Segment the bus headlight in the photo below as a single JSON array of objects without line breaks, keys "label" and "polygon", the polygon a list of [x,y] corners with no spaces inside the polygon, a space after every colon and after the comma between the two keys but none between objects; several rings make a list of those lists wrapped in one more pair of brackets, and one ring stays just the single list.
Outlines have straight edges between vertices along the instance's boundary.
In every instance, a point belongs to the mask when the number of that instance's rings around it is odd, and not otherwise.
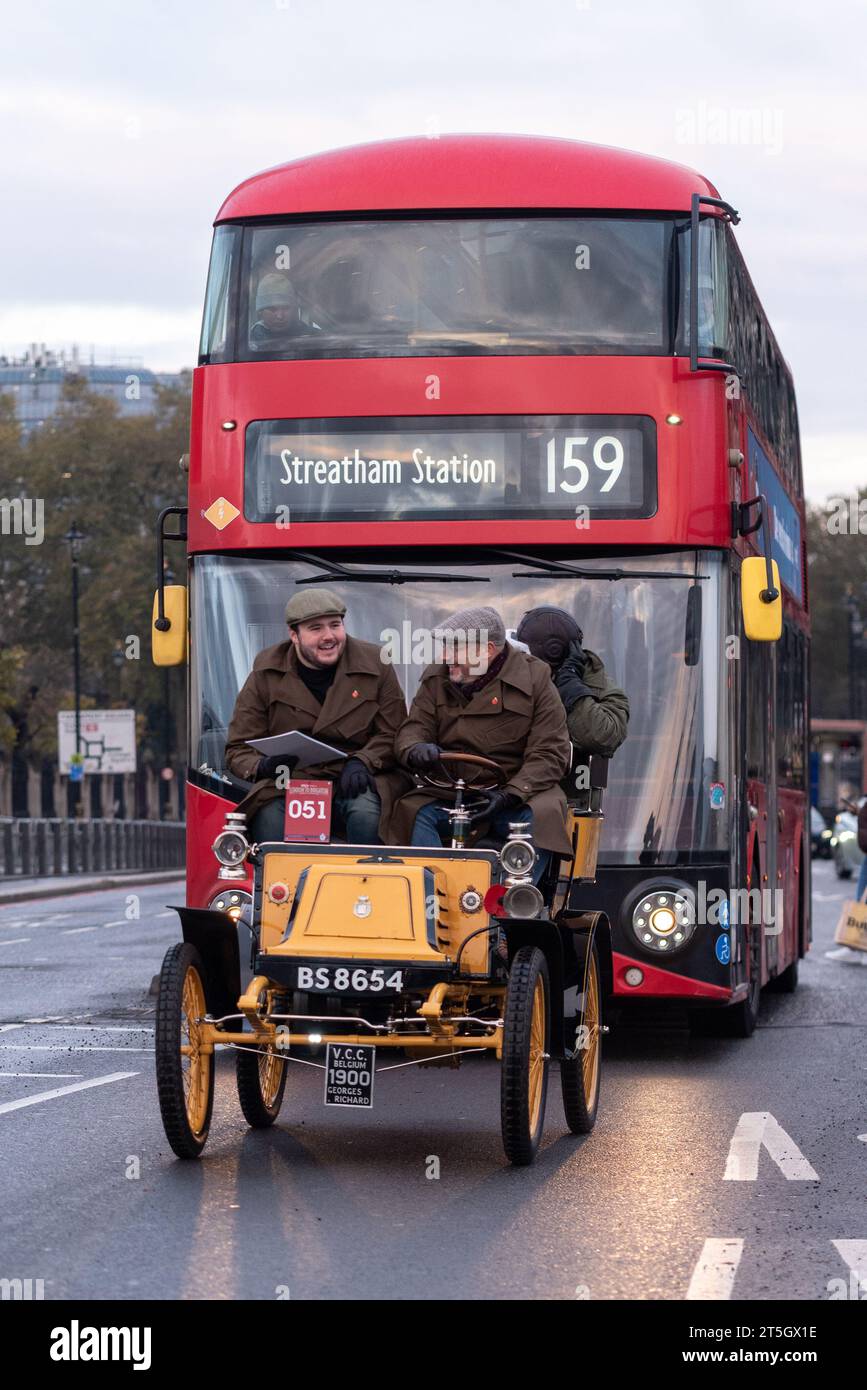
[{"label": "bus headlight", "polygon": [[252,898],[249,892],[241,890],[232,890],[223,892],[215,896],[208,904],[209,910],[221,911],[227,913],[233,920],[238,921],[245,908],[252,907]]},{"label": "bus headlight", "polygon": [[636,941],[645,951],[670,955],[684,948],[693,937],[696,927],[695,905],[692,896],[685,890],[673,885],[661,886],[657,884],[634,901],[629,924]]}]

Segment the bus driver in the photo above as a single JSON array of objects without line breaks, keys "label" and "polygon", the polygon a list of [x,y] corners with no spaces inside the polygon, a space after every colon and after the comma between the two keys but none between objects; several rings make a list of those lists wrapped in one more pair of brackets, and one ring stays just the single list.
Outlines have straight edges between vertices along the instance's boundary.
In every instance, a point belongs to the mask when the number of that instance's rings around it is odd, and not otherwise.
[{"label": "bus driver", "polygon": [[393,740],[406,716],[406,703],[393,666],[382,661],[379,646],[347,635],[344,625],[345,605],[330,589],[305,588],[291,597],[285,611],[290,639],[260,651],[237,699],[227,736],[226,763],[232,774],[255,784],[237,809],[246,813],[254,842],[283,840],[286,778],[292,774],[293,762],[280,755],[262,756],[248,741],[296,730],[310,735],[349,755],[344,761],[303,768],[303,778],[335,781],[335,825],[351,844],[381,844],[380,827],[387,819],[392,800],[406,785],[406,776],[395,769]]},{"label": "bus driver", "polygon": [[[531,825],[533,841],[539,855],[532,877],[538,883],[553,852],[568,857],[573,851],[565,827],[566,801],[559,784],[569,768],[571,752],[564,706],[552,683],[548,664],[507,643],[503,621],[495,608],[484,607],[461,610],[436,628],[435,635],[443,640],[448,660],[426,667],[408,716],[395,741],[397,757],[413,771],[432,768],[443,749],[479,754],[493,759],[508,778],[502,788],[484,794],[484,803],[471,815],[471,828],[487,826],[489,835],[502,843],[508,835],[511,821]],[[441,846],[440,832],[449,830],[447,811],[432,792],[412,790],[395,803],[390,842],[423,846]],[[469,781],[472,775],[465,766],[459,772]]]}]

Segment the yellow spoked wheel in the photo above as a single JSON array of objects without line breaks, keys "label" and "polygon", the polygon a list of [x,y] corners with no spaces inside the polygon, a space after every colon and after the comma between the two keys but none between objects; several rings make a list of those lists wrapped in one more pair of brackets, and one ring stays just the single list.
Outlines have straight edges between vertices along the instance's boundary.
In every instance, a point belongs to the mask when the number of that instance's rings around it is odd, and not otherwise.
[{"label": "yellow spoked wheel", "polygon": [[601,1073],[601,1036],[602,1020],[599,964],[595,942],[590,947],[585,969],[584,1006],[576,1039],[578,1051],[574,1058],[561,1061],[561,1086],[566,1122],[571,1132],[578,1134],[589,1133],[594,1126],[598,1109]]},{"label": "yellow spoked wheel", "polygon": [[287,1062],[276,1049],[262,1047],[254,1050],[238,1049],[236,1053],[236,1073],[239,1101],[246,1120],[253,1128],[266,1128],[275,1122],[280,1110],[286,1085]]},{"label": "yellow spoked wheel", "polygon": [[198,1158],[207,1139],[212,1114],[214,1090],[214,1052],[206,1050],[202,1042],[200,1022],[206,1011],[203,965],[198,951],[189,943],[177,943],[166,953],[161,972],[156,1014],[155,1043],[158,1097],[165,1132],[173,1151],[181,1158]]},{"label": "yellow spoked wheel", "polygon": [[547,963],[543,952],[537,947],[523,946],[513,956],[506,996],[501,1077],[501,1120],[503,1144],[508,1158],[515,1165],[528,1165],[534,1160],[543,1133],[547,1087],[550,1032],[550,990]]}]

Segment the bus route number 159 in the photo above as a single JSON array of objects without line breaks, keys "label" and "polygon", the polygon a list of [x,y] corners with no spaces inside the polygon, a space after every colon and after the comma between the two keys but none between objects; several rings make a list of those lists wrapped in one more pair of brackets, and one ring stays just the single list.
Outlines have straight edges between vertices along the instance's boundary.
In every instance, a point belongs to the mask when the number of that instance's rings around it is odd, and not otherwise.
[{"label": "bus route number 159", "polygon": [[[563,453],[559,465],[562,476],[558,484],[557,436],[552,436],[547,445],[547,492],[552,493],[559,491],[576,494],[587,488],[591,476],[589,463],[577,451],[584,452],[591,436],[581,435],[563,437]],[[593,444],[589,455],[595,468],[608,475],[599,487],[599,493],[609,493],[615,485],[622,471],[625,456],[623,443],[614,434],[598,435]]]}]

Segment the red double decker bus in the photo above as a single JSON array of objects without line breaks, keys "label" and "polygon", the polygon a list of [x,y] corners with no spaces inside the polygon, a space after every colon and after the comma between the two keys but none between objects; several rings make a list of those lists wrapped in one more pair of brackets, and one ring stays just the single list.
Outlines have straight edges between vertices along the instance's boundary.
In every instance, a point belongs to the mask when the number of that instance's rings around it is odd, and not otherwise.
[{"label": "red double decker bus", "polygon": [[[735,212],[700,174],[659,159],[562,140],[486,135],[399,140],[313,156],[254,176],[231,193],[217,215],[193,402],[188,521],[189,637],[188,905],[237,911],[251,892],[248,880],[220,881],[210,844],[247,789],[230,775],[223,753],[234,702],[259,649],[285,638],[283,606],[299,582],[318,578],[346,601],[348,631],[389,648],[409,699],[431,652],[423,637],[456,607],[494,605],[513,635],[528,608],[553,604],[572,615],[632,705],[627,739],[610,763],[604,830],[592,903],[575,887],[573,906],[604,906],[611,925],[614,997],[680,1001],[699,1025],[751,1032],[764,984],[793,989],[810,936],[806,742],[808,645],[804,507],[793,383],[734,239]],[[155,653],[161,662],[186,659],[186,592],[179,587],[160,593]]]}]

